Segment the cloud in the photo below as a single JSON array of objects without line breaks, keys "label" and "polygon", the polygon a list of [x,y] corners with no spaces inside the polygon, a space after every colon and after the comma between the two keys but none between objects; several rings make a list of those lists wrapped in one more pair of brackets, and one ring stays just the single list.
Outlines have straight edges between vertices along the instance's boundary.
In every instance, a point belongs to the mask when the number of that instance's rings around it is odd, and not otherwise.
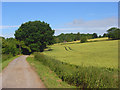
[{"label": "cloud", "polygon": [[107,29],[105,28],[95,28],[97,27],[93,28],[88,28],[84,27],[86,28],[59,28],[54,30],[59,31],[67,31],[80,30],[86,30],[84,29],[89,30],[94,30],[98,29],[96,30]]},{"label": "cloud", "polygon": [[0,26],[0,29],[5,29],[18,27],[21,25],[17,25],[9,26],[5,25],[7,26]]},{"label": "cloud", "polygon": [[58,28],[54,29],[57,31],[55,32],[61,32],[59,31],[64,32],[69,32],[70,31],[75,32],[73,31],[78,32],[88,33],[86,32],[91,33],[89,32],[103,33],[107,31],[107,29],[111,28],[112,27],[118,27],[118,19],[115,17],[108,17],[110,18],[106,18],[97,20],[92,20],[86,21],[82,19],[76,19],[72,21],[65,24],[64,27],[65,28]]},{"label": "cloud", "polygon": [[71,22],[70,22],[64,25],[71,27],[87,27],[91,28],[98,27],[99,28],[104,27],[117,26],[118,25],[118,21],[117,18],[113,17],[109,17],[111,18],[107,18],[98,20],[93,20],[87,21],[80,19],[76,19]]},{"label": "cloud", "polygon": [[0,35],[3,37],[8,38],[15,37],[13,33],[9,33],[11,34]]}]

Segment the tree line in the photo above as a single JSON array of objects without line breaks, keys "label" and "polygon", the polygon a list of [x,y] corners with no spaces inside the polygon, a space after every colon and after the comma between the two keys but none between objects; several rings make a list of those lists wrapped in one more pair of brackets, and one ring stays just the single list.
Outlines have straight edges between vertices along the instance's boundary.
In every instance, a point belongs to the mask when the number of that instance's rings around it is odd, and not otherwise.
[{"label": "tree line", "polygon": [[78,33],[68,33],[66,34],[62,33],[59,35],[54,37],[55,39],[55,43],[68,42],[80,40],[84,39],[82,38],[91,39],[98,38],[107,37],[107,35],[105,32],[102,37],[100,34],[98,37],[97,33],[89,34],[90,33],[84,34],[82,33],[81,35],[79,31]]},{"label": "tree line", "polygon": [[101,36],[100,34],[98,37],[97,33],[89,34],[90,33],[86,34],[83,34],[79,33],[79,32],[75,34],[76,33],[66,33],[68,34],[61,33],[60,35],[56,36],[54,36],[54,34],[55,30],[52,30],[49,24],[48,24],[43,21],[44,22],[38,21],[28,21],[30,22],[23,23],[18,29],[17,31],[16,29],[14,36],[16,37],[14,38],[10,38],[4,39],[6,38],[2,37],[2,53],[5,54],[11,54],[15,56],[15,55],[22,54],[31,54],[33,52],[43,52],[46,47],[47,49],[47,45],[51,45],[57,43],[65,42],[69,42],[73,41],[80,40],[84,42],[84,40],[96,38],[101,37],[109,37],[109,39],[120,39],[120,29],[115,27],[111,28],[108,31],[107,29],[107,33],[105,33]]}]

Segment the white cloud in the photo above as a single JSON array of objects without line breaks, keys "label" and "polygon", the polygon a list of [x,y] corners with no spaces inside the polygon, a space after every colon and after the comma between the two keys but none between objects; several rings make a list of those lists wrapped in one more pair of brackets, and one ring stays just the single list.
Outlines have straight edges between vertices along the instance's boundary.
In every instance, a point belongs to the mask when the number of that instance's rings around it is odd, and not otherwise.
[{"label": "white cloud", "polygon": [[103,33],[107,31],[107,29],[111,28],[112,27],[118,27],[118,22],[117,18],[113,17],[109,17],[111,18],[107,18],[98,20],[91,20],[87,21],[80,19],[76,19],[70,22],[65,24],[64,27],[65,28],[58,28],[54,29],[57,31],[55,32],[60,32],[61,31],[62,32],[66,32],[70,31],[74,32],[72,31],[87,33],[87,32],[90,33],[90,32]]},{"label": "white cloud", "polygon": [[14,34],[10,33],[11,34],[0,35],[3,37],[8,38],[15,37]]},{"label": "white cloud", "polygon": [[117,18],[113,17],[109,17],[111,18],[107,18],[98,20],[93,20],[87,21],[80,19],[76,19],[71,22],[67,23],[66,26],[71,27],[87,27],[91,28],[98,27],[99,28],[104,27],[117,26],[118,25],[118,21]]},{"label": "white cloud", "polygon": [[11,28],[19,27],[21,25],[15,25],[13,26],[0,26],[0,29],[4,29]]}]

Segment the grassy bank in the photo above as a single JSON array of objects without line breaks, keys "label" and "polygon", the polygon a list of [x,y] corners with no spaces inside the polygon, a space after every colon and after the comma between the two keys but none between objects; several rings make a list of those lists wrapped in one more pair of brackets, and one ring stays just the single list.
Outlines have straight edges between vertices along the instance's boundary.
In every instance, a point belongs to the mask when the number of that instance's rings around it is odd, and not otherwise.
[{"label": "grassy bank", "polygon": [[65,82],[62,81],[55,73],[56,72],[51,71],[50,68],[42,64],[42,62],[35,60],[34,61],[34,57],[28,57],[27,60],[30,64],[30,65],[34,67],[35,71],[37,72],[40,77],[40,78],[43,82],[47,88],[75,88],[75,86],[71,86]]},{"label": "grassy bank", "polygon": [[13,55],[11,54],[2,54],[2,62],[3,62],[13,57]]},{"label": "grassy bank", "polygon": [[[4,59],[3,57],[2,64],[2,70],[13,60],[18,57],[20,56],[18,55],[16,56],[8,56],[7,59]],[[2,54],[2,56],[3,56],[3,55]],[[9,58],[8,59],[8,57],[9,57]]]},{"label": "grassy bank", "polygon": [[86,67],[81,65],[82,66],[79,66],[72,64],[67,63],[59,61],[60,60],[56,60],[50,57],[46,56],[43,54],[39,53],[35,53],[35,58],[36,62],[38,61],[45,65],[46,66],[47,66],[53,71],[57,74],[57,76],[63,80],[61,81],[64,81],[71,85],[76,86],[82,88],[117,88],[118,86],[118,71],[117,69],[102,67],[98,67],[90,66]]}]

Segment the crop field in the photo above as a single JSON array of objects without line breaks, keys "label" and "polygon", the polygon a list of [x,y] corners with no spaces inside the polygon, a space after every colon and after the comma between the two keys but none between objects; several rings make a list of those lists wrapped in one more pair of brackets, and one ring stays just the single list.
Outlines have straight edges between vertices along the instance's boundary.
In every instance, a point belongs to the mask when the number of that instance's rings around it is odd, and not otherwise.
[{"label": "crop field", "polygon": [[109,40],[111,41],[107,41],[91,42],[83,43],[63,44],[55,44],[50,46],[45,50],[44,54],[53,58],[57,60],[58,60],[72,64],[76,65],[80,65],[81,67],[81,65],[86,67],[89,66],[93,66],[102,67],[113,68],[117,69],[118,67],[118,40]]},{"label": "crop field", "polygon": [[42,53],[37,53],[37,52],[33,55],[35,55],[35,60],[42,62],[45,66],[47,66],[53,71],[57,74],[58,77],[62,79],[62,81],[64,81],[71,85],[76,86],[82,88],[117,88],[118,86],[118,40],[109,40],[103,41],[105,40],[98,40],[100,41],[81,43],[63,43],[55,44],[50,46]]}]

